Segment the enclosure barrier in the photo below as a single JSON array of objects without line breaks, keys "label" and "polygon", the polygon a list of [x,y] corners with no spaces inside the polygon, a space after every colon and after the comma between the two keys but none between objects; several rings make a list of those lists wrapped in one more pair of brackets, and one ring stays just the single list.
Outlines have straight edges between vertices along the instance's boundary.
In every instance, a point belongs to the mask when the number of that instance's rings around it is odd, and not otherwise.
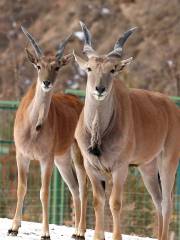
[{"label": "enclosure barrier", "polygon": [[[0,101],[0,217],[7,217],[12,218],[15,211],[16,201],[17,173],[15,157],[15,149],[13,139],[13,127],[15,112],[19,103],[18,101]],[[154,220],[155,212],[152,202],[149,195],[145,189],[139,174],[135,168],[130,168],[128,179],[125,189],[122,217],[122,228],[124,233],[130,234],[134,233],[138,235],[154,236],[156,229],[153,224]],[[50,202],[49,206],[51,223],[73,225],[73,217],[74,215],[71,196],[67,187],[62,180],[57,169],[55,167],[53,174],[50,191]],[[40,181],[39,166],[38,162],[32,161],[28,183],[28,191],[23,210],[23,220],[41,221],[41,204],[39,198]],[[180,168],[179,166],[176,179],[176,183],[174,197],[174,201],[175,205],[170,228],[172,232],[175,232],[176,240],[180,239]],[[87,223],[89,228],[94,228],[94,213],[91,199],[88,204],[87,213]],[[109,208],[106,205],[106,213],[105,225],[105,230],[112,231],[112,220]],[[66,90],[66,93],[77,95],[83,99],[85,95],[85,92],[80,90]],[[174,97],[170,98],[180,107],[180,98]],[[93,197],[90,189],[89,194],[89,200]]]}]

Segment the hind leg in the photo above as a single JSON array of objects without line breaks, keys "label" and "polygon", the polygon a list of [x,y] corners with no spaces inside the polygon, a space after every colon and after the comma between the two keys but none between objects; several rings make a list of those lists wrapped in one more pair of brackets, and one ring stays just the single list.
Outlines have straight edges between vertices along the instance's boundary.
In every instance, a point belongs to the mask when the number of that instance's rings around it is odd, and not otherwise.
[{"label": "hind leg", "polygon": [[158,172],[157,161],[156,159],[151,162],[147,164],[141,165],[139,168],[139,170],[143,179],[145,185],[147,189],[151,196],[157,211],[158,221],[158,240],[161,240],[162,230],[163,225],[162,210],[161,205],[162,201],[162,197],[161,186],[158,177]]},{"label": "hind leg", "polygon": [[176,171],[178,166],[179,160],[179,155],[177,154],[172,155],[174,156],[165,156],[165,158],[164,159],[160,159],[158,163],[159,167],[161,181],[162,189],[162,210],[163,222],[163,226],[161,240],[168,240],[169,238],[168,239],[169,226],[172,208],[173,203],[172,202],[172,193],[173,187],[175,180]]},{"label": "hind leg", "polygon": [[62,156],[56,156],[55,159],[55,164],[57,167],[63,179],[68,186],[69,189],[72,195],[74,207],[75,209],[75,234],[77,233],[79,221],[80,221],[80,211],[81,205],[80,207],[79,190],[78,181],[76,177],[75,173],[72,166],[70,150],[69,150]]},{"label": "hind leg", "polygon": [[18,234],[18,230],[21,225],[22,213],[23,204],[25,195],[27,190],[27,177],[29,169],[29,166],[30,160],[26,158],[21,154],[17,152],[16,157],[18,172],[18,179],[17,198],[17,205],[15,215],[13,219],[12,226],[12,228],[8,231],[8,235],[16,236]]},{"label": "hind leg", "polygon": [[87,187],[87,177],[86,172],[84,167],[83,158],[76,142],[75,142],[72,147],[72,156],[76,171],[79,186],[79,190],[81,206],[80,219],[77,232],[73,237],[79,237],[84,240],[84,236],[86,231],[86,219],[87,201],[87,194],[88,196]]},{"label": "hind leg", "polygon": [[54,164],[53,160],[53,156],[48,157],[50,158],[44,159],[40,159],[41,175],[41,185],[40,194],[40,198],[42,205],[42,226],[42,233],[41,240],[50,239],[49,230],[48,211],[49,192],[49,187],[52,173]]}]

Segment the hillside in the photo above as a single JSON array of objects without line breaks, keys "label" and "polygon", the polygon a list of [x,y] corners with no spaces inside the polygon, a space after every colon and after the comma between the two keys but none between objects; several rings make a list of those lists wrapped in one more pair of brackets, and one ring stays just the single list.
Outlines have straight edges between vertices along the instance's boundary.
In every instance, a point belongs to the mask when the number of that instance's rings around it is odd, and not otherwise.
[{"label": "hillside", "polygon": [[[137,26],[138,30],[128,41],[125,48],[125,56],[135,56],[134,63],[122,75],[122,79],[131,87],[136,87],[160,91],[172,95],[176,95],[176,81],[179,77],[178,66],[180,66],[180,32],[179,23],[180,17],[179,4],[179,0],[160,0],[156,1],[132,0],[96,0],[92,1],[74,0],[61,0],[45,1],[39,0],[33,1],[19,0],[15,1],[9,0],[0,0],[0,52],[1,56],[0,61],[0,99],[18,99],[23,95],[35,76],[36,72],[26,59],[24,49],[27,45],[27,41],[22,33],[20,29],[20,25],[24,26],[39,40],[41,46],[48,51],[54,50],[62,39],[66,37],[70,32],[80,31],[79,20],[83,20],[92,31],[94,42],[94,46],[101,54],[110,51],[119,35],[132,26]],[[71,64],[63,69],[59,74],[59,85],[58,89],[62,90],[65,88],[85,88],[85,78],[75,65]],[[66,50],[67,53],[76,48],[76,52],[80,53],[82,49],[82,43],[78,38],[73,37]]]}]

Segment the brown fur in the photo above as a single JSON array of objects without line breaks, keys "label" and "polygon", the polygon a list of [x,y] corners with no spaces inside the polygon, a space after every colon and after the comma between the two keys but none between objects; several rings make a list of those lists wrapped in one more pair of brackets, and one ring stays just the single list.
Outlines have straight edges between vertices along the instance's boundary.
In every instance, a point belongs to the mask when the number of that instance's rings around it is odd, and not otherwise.
[{"label": "brown fur", "polygon": [[[123,188],[128,174],[128,165],[138,165],[140,173],[156,207],[158,218],[158,240],[168,240],[168,233],[172,203],[172,192],[180,155],[180,112],[175,105],[165,95],[157,93],[134,89],[129,91],[124,84],[116,79],[116,76],[132,61],[132,57],[125,60],[120,60],[122,54],[123,46],[128,38],[136,28],[131,28],[119,38],[111,52],[103,56],[99,56],[96,51],[92,48],[90,32],[84,23],[80,22],[81,27],[84,34],[84,51],[88,57],[88,61],[83,60],[74,53],[75,59],[81,68],[87,72],[88,77],[86,91],[85,105],[77,126],[75,134],[78,143],[84,158],[84,164],[88,175],[92,184],[96,219],[94,240],[104,240],[104,216],[105,194],[102,182],[112,180],[112,191],[110,196],[109,203],[113,218],[113,240],[122,240],[120,225],[120,218]],[[96,139],[96,146],[89,149],[90,142],[98,133],[98,147]],[[98,114],[98,122],[95,116]],[[92,127],[95,122],[96,128]]]},{"label": "brown fur", "polygon": [[[76,125],[83,106],[83,105],[77,97],[72,95],[58,94],[53,94],[52,97],[49,111],[48,116],[46,120],[43,124],[42,128],[37,135],[32,144],[36,143],[38,146],[38,142],[41,141],[41,136],[44,131],[50,130],[49,135],[49,139],[51,139],[51,143],[54,149],[54,155],[63,155],[72,143],[74,138],[73,138]],[[25,126],[28,120],[27,117],[27,109],[33,98],[35,93],[35,84],[33,84],[27,93],[22,100],[16,115],[15,124],[15,141],[18,142],[20,137],[21,144],[27,137],[31,140],[35,131],[31,132],[32,128],[26,129],[26,134],[24,133],[20,136],[16,136],[16,132],[20,132],[17,128],[21,129],[24,124]]]},{"label": "brown fur", "polygon": [[[17,235],[21,223],[23,203],[27,188],[27,177],[30,160],[39,160],[41,169],[41,180],[42,184],[40,192],[40,197],[42,204],[43,219],[42,235],[45,239],[49,239],[48,208],[49,190],[49,186],[54,164],[56,165],[62,177],[68,186],[73,197],[75,212],[75,235],[83,237],[86,229],[86,212],[87,196],[86,191],[87,187],[85,170],[83,166],[83,160],[79,150],[77,144],[74,140],[74,133],[83,105],[77,97],[72,95],[57,94],[53,93],[54,86],[56,82],[56,77],[59,69],[68,63],[73,56],[67,55],[60,59],[53,56],[44,56],[38,58],[30,52],[26,50],[29,59],[37,69],[38,75],[37,81],[29,89],[27,93],[23,98],[17,112],[14,127],[14,136],[16,148],[16,157],[18,169],[18,184],[17,195],[18,199],[17,203],[16,212],[13,220],[12,227],[9,231],[10,235]],[[74,165],[72,164],[73,159]]]},{"label": "brown fur", "polygon": [[[114,67],[115,61],[110,59],[108,65],[98,62],[92,57],[86,62],[75,55],[77,61],[83,69],[91,68],[91,72],[88,73],[85,104],[84,110],[81,114],[76,130],[75,135],[83,156],[86,170],[92,184],[95,203],[96,223],[94,239],[101,240],[104,238],[103,221],[103,216],[105,200],[105,195],[102,187],[101,182],[111,179],[113,183],[112,192],[109,202],[113,218],[113,239],[116,240],[122,239],[120,229],[120,216],[123,186],[127,176],[129,165],[137,165],[140,171],[147,189],[151,195],[157,210],[159,223],[159,236],[158,240],[168,240],[168,229],[172,202],[171,195],[180,155],[180,143],[179,139],[180,133],[180,111],[172,101],[166,96],[162,94],[143,90],[136,89],[128,90],[122,82],[114,79],[113,75],[110,75],[110,71]],[[98,110],[99,114],[99,125],[101,141],[101,155],[94,154],[98,150],[88,151],[92,136],[92,123]],[[101,86],[105,87],[104,96],[101,95],[102,100],[97,99],[98,93],[95,86]],[[130,60],[123,60],[120,64],[116,62],[116,69],[122,69]],[[160,175],[161,187],[159,184],[159,177]]]}]

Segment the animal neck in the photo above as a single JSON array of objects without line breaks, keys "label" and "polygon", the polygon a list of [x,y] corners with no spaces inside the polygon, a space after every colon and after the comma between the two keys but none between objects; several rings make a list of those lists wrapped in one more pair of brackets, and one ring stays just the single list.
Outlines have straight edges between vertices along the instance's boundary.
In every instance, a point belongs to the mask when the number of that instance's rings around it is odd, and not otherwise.
[{"label": "animal neck", "polygon": [[84,118],[85,124],[88,130],[91,131],[96,130],[94,129],[98,130],[98,135],[102,137],[103,135],[106,131],[107,130],[113,115],[114,111],[114,99],[113,88],[111,91],[105,99],[101,101],[97,101],[91,94],[88,90],[88,86],[87,85],[86,94],[85,104],[84,111]]},{"label": "animal neck", "polygon": [[128,89],[119,81],[114,81],[111,91],[107,97],[103,101],[99,101],[95,100],[93,96],[86,89],[86,95],[84,111],[84,117],[85,125],[91,135],[91,139],[89,148],[89,152],[97,156],[101,156],[101,143],[103,136],[110,133],[113,128],[114,130],[114,124],[116,124],[116,132],[122,136],[126,136],[132,128],[132,114],[131,103]]},{"label": "animal neck", "polygon": [[39,82],[40,81],[37,81],[34,97],[31,102],[28,109],[29,114],[30,122],[35,126],[36,130],[39,130],[43,124],[46,119],[48,115],[51,101],[52,95],[52,91],[46,92],[43,91]]}]

